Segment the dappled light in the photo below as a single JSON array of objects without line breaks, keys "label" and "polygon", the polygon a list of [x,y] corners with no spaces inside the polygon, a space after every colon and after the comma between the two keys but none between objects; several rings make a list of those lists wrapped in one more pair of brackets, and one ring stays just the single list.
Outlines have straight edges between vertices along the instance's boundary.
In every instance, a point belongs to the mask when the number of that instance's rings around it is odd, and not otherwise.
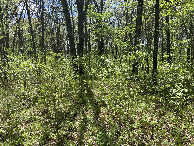
[{"label": "dappled light", "polygon": [[55,145],[80,145],[109,146],[120,145],[192,145],[194,141],[193,132],[194,126],[193,122],[194,72],[193,25],[192,4],[191,0],[182,0],[178,1],[164,0],[147,1],[143,0],[134,1],[130,0],[111,1],[107,0],[60,0],[56,1],[50,0],[5,0],[0,2],[0,120],[0,145]]}]

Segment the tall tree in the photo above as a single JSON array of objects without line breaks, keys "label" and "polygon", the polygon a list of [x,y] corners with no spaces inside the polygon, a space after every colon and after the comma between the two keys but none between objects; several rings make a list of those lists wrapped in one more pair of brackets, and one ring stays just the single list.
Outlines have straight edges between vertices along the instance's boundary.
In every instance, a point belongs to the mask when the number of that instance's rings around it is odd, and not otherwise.
[{"label": "tall tree", "polygon": [[159,0],[156,0],[155,9],[155,24],[154,39],[154,44],[153,59],[153,80],[154,84],[157,84],[157,78],[156,80],[157,72],[157,64],[158,48],[158,44],[159,38],[158,40],[159,36]]},{"label": "tall tree", "polygon": [[194,40],[193,27],[193,20],[192,22],[193,18],[193,16],[194,15],[190,14],[190,42],[191,54],[192,54],[191,58],[192,68],[194,64]]},{"label": "tall tree", "polygon": [[[104,38],[102,30],[102,24],[99,23],[103,23],[102,22],[98,23],[101,25],[99,27],[101,31],[100,32],[98,42],[98,54],[101,55],[103,54],[104,50]],[[100,2],[100,13],[102,14],[103,13],[104,1],[102,0]]]},{"label": "tall tree", "polygon": [[70,12],[69,12],[67,0],[61,0],[61,3],[63,8],[63,12],[65,16],[66,26],[69,40],[70,48],[70,55],[72,56],[73,60],[76,58],[76,51],[75,47],[74,36],[72,26],[72,24],[70,16]]},{"label": "tall tree", "polygon": [[70,12],[69,12],[67,0],[61,0],[61,3],[63,8],[63,12],[65,16],[66,26],[69,40],[70,48],[70,55],[71,55],[74,68],[74,71],[77,72],[78,68],[77,64],[74,62],[74,60],[76,57],[76,51],[74,39],[75,39],[74,36],[72,24],[70,16]]},{"label": "tall tree", "polygon": [[134,53],[136,54],[136,58],[134,60],[133,66],[132,73],[136,75],[138,74],[138,64],[137,55],[137,51],[141,50],[140,49],[140,48],[139,44],[140,46],[141,32],[142,21],[143,5],[143,0],[138,0],[137,11],[136,26],[136,30],[135,41],[134,46],[135,44],[134,49]]},{"label": "tall tree", "polygon": [[[171,55],[171,48],[170,35],[170,30],[169,26],[170,28],[169,21],[169,15],[167,15],[166,18],[167,27],[166,28],[167,42],[167,51],[168,59],[167,57],[168,63],[172,64],[171,63],[171,58],[172,60]],[[167,6],[168,8],[169,6],[169,0],[166,0]]]},{"label": "tall tree", "polygon": [[45,41],[44,37],[45,33],[45,24],[44,17],[45,9],[44,0],[41,0],[41,12],[42,10],[41,15],[41,23],[42,27],[41,32],[41,52],[44,54],[43,59],[46,64],[46,54]]},{"label": "tall tree", "polygon": [[32,39],[33,53],[35,58],[37,58],[37,52],[35,42],[35,38],[33,29],[31,16],[30,11],[30,9],[28,5],[28,0],[25,0],[25,4],[28,18],[30,29],[30,31]]},{"label": "tall tree", "polygon": [[3,77],[1,78],[5,79],[6,82],[7,80],[7,74],[6,69],[8,60],[7,55],[7,51],[9,48],[9,34],[8,17],[8,4],[6,1],[6,5],[3,11],[3,7],[2,9],[1,4],[0,2],[0,29],[1,30],[0,35],[1,33],[0,38],[0,49],[1,59],[1,63],[3,67],[4,68],[0,68],[2,69]]},{"label": "tall tree", "polygon": [[190,33],[188,35],[190,41],[189,42],[189,46],[187,48],[187,61],[189,64],[192,60],[193,62],[193,58],[192,56],[194,49],[193,51],[194,47],[193,49],[193,42],[194,44],[193,40],[194,42],[193,37],[193,32],[192,17],[193,17],[190,11],[189,17],[190,21],[189,22],[189,29]]},{"label": "tall tree", "polygon": [[78,33],[79,37],[78,48],[78,55],[81,57],[83,57],[84,41],[84,24],[83,26],[85,18],[84,17],[84,13],[83,9],[84,5],[84,0],[76,0],[77,4],[78,12]]},{"label": "tall tree", "polygon": [[164,32],[163,34],[164,21],[163,23],[164,18],[162,16],[162,23],[161,21],[162,25],[162,33],[161,40],[162,38],[161,42],[162,40],[161,47],[161,59],[163,63],[164,59]]},{"label": "tall tree", "polygon": [[[84,0],[77,0],[78,16],[78,33],[79,37],[78,48],[78,53],[79,57],[83,57],[84,43],[84,19],[85,21],[83,8],[84,6]],[[83,74],[83,66],[80,62],[79,67],[79,74]]]}]

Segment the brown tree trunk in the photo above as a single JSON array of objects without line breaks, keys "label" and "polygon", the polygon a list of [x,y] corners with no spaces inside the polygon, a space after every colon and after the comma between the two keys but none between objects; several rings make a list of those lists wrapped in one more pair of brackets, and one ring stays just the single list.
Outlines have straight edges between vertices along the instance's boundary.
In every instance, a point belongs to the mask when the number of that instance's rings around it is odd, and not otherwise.
[{"label": "brown tree trunk", "polygon": [[154,84],[157,84],[157,63],[158,59],[157,61],[158,51],[158,44],[159,38],[158,40],[159,36],[159,0],[156,0],[155,9],[155,24],[154,39],[154,44],[153,59],[153,80]]},{"label": "brown tree trunk", "polygon": [[193,69],[194,61],[194,40],[193,27],[193,20],[192,22],[193,18],[192,20],[193,15],[191,13],[190,16],[190,41],[191,55],[192,53],[191,59],[192,65],[191,65]]},{"label": "brown tree trunk", "polygon": [[84,39],[84,27],[83,23],[84,25],[84,19],[85,21],[84,16],[83,8],[84,4],[84,0],[76,0],[77,4],[78,12],[78,33],[79,37],[78,50],[78,55],[81,57],[83,57]]},{"label": "brown tree trunk", "polygon": [[67,0],[60,0],[63,8],[63,12],[65,16],[66,26],[69,40],[70,50],[70,56],[71,54],[74,70],[76,72],[78,71],[78,67],[76,63],[74,61],[76,57],[76,52],[74,38],[75,40],[74,36],[72,24],[70,16],[70,12],[69,12]]},{"label": "brown tree trunk", "polygon": [[189,64],[192,60],[193,63],[193,56],[190,54],[193,54],[193,50],[194,52],[193,47],[193,42],[194,44],[193,40],[194,42],[193,37],[193,32],[192,28],[193,30],[192,25],[192,17],[193,17],[190,13],[190,23],[189,27],[190,33],[188,34],[189,36],[189,41],[190,39],[189,44],[189,46],[187,48],[187,61]]},{"label": "brown tree trunk", "polygon": [[[102,31],[100,35],[99,33],[98,47],[98,55],[102,55],[104,52],[104,40],[103,36],[104,38],[103,33]],[[103,9],[103,5],[104,7],[103,0],[101,0],[100,5],[100,9],[102,11],[100,11],[102,15]],[[102,30],[102,26],[100,25],[101,30]]]},{"label": "brown tree trunk", "polygon": [[67,0],[61,0],[61,3],[63,8],[63,12],[65,16],[66,26],[69,40],[70,48],[70,55],[72,56],[73,60],[76,58],[76,52],[74,38],[73,32],[71,19],[70,18],[70,14],[69,12]]},{"label": "brown tree trunk", "polygon": [[[170,36],[170,30],[169,26],[170,28],[169,21],[169,15],[167,15],[166,18],[167,27],[166,31],[167,39],[167,53],[168,57],[167,60],[170,65],[171,63],[171,49]],[[169,0],[166,0],[167,4],[169,3]]]},{"label": "brown tree trunk", "polygon": [[45,64],[46,62],[46,54],[45,41],[44,36],[45,32],[45,28],[44,13],[45,9],[44,8],[44,2],[45,1],[41,0],[41,5],[42,9],[41,16],[41,23],[42,27],[41,36],[41,51],[43,54],[43,60]]},{"label": "brown tree trunk", "polygon": [[138,61],[137,57],[138,57],[136,53],[138,53],[136,52],[140,50],[139,44],[140,46],[141,32],[142,21],[143,5],[143,0],[138,0],[137,11],[136,25],[136,29],[135,42],[134,52],[136,57],[134,60],[132,72],[132,74],[138,75]]},{"label": "brown tree trunk", "polygon": [[28,1],[26,0],[25,0],[25,4],[28,17],[30,27],[30,31],[32,39],[33,50],[34,58],[37,59],[37,54],[36,50],[35,39],[33,29],[32,22],[30,14],[30,10],[28,5]]},{"label": "brown tree trunk", "polygon": [[163,30],[164,26],[163,19],[162,17],[162,38],[161,51],[161,57],[162,63],[164,60],[164,35]]},{"label": "brown tree trunk", "polygon": [[[79,37],[78,48],[78,53],[79,57],[83,57],[84,41],[84,19],[85,21],[83,8],[84,6],[84,0],[76,0],[77,4],[78,12],[78,33]],[[81,62],[79,65],[79,73],[80,75],[83,74],[83,66]]]}]

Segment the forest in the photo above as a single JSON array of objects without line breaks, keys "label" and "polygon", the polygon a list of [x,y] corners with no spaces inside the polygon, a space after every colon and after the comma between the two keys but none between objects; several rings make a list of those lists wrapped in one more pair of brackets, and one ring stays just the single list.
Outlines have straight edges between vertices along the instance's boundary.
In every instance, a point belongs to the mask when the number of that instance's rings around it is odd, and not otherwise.
[{"label": "forest", "polygon": [[0,145],[27,146],[37,146],[41,145],[56,146],[86,145],[91,146],[116,146],[173,145],[187,146],[194,144],[194,110],[193,106],[194,96],[194,37],[193,32],[194,2],[189,0],[64,0],[0,0],[0,129]]}]

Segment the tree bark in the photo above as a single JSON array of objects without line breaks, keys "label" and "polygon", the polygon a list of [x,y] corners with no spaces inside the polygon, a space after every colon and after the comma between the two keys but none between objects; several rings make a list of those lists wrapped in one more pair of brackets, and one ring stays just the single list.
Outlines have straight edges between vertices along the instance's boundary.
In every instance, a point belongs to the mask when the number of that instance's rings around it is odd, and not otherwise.
[{"label": "tree bark", "polygon": [[65,16],[66,26],[69,40],[70,48],[70,55],[72,56],[73,62],[76,57],[76,52],[74,38],[72,26],[72,24],[69,11],[68,6],[67,0],[60,0],[63,8],[63,12]]},{"label": "tree bark", "polygon": [[138,75],[138,61],[137,57],[138,57],[136,53],[140,50],[140,46],[138,45],[140,45],[141,33],[142,20],[143,6],[143,0],[138,0],[137,11],[136,25],[136,29],[135,42],[134,52],[136,57],[134,60],[132,72],[132,74]]},{"label": "tree bark", "polygon": [[[169,15],[167,15],[166,18],[167,28],[166,28],[167,42],[167,53],[168,57],[167,60],[170,65],[171,63],[171,50],[170,37],[170,31],[169,26],[170,28],[169,21]],[[169,0],[166,0],[167,3],[169,3]]]},{"label": "tree bark", "polygon": [[[102,25],[99,26],[99,27],[101,30],[101,34],[99,34],[98,47],[98,55],[102,55],[104,52],[104,40],[103,36],[104,38],[102,30]],[[103,0],[101,0],[100,5],[100,11],[101,15],[103,11],[103,7],[104,5]]]},{"label": "tree bark", "polygon": [[25,4],[28,17],[30,27],[30,31],[32,39],[33,50],[34,58],[37,59],[37,54],[36,50],[35,39],[33,29],[32,22],[30,14],[30,10],[28,5],[27,0],[25,0]]},{"label": "tree bark", "polygon": [[159,0],[156,0],[155,9],[155,24],[154,39],[154,44],[153,59],[153,80],[154,84],[157,84],[157,63],[158,59],[157,61],[158,51],[158,46],[159,30]]},{"label": "tree bark", "polygon": [[189,46],[187,48],[187,61],[188,63],[193,62],[193,55],[192,55],[194,50],[193,49],[193,42],[194,44],[193,40],[194,42],[193,37],[193,30],[192,26],[193,28],[192,23],[192,17],[193,17],[190,13],[190,17],[189,15],[190,19],[189,27],[190,33],[188,35],[190,36],[188,36],[190,41],[189,42]]},{"label": "tree bark", "polygon": [[[79,57],[83,57],[84,41],[84,19],[85,21],[83,8],[84,6],[84,0],[76,0],[77,4],[78,12],[78,33],[79,37],[78,48],[78,53]],[[80,75],[83,74],[83,66],[81,62],[79,64],[79,73]]]},{"label": "tree bark", "polygon": [[70,16],[70,12],[69,12],[67,0],[60,0],[63,8],[63,12],[65,16],[66,26],[69,40],[70,50],[70,54],[72,58],[72,62],[75,73],[79,72],[78,71],[78,66],[74,61],[77,56],[76,55],[75,41],[73,29],[71,20]]},{"label": "tree bark", "polygon": [[193,18],[192,20],[193,15],[191,13],[190,16],[190,45],[192,57],[191,55],[191,61],[192,65],[191,65],[193,69],[194,59],[194,40],[193,27],[193,20],[192,22]]},{"label": "tree bark", "polygon": [[41,23],[42,27],[41,36],[41,51],[43,54],[43,60],[46,65],[46,56],[45,41],[44,36],[45,28],[44,13],[44,2],[45,1],[41,0],[41,5],[42,9],[41,16]]},{"label": "tree bark", "polygon": [[78,33],[79,37],[78,50],[78,55],[81,57],[83,57],[84,39],[84,26],[83,24],[85,19],[84,16],[83,8],[84,4],[84,0],[76,0],[77,4],[78,12]]},{"label": "tree bark", "polygon": [[164,60],[164,35],[163,30],[164,26],[163,19],[162,17],[162,38],[161,51],[161,57],[162,63]]}]

